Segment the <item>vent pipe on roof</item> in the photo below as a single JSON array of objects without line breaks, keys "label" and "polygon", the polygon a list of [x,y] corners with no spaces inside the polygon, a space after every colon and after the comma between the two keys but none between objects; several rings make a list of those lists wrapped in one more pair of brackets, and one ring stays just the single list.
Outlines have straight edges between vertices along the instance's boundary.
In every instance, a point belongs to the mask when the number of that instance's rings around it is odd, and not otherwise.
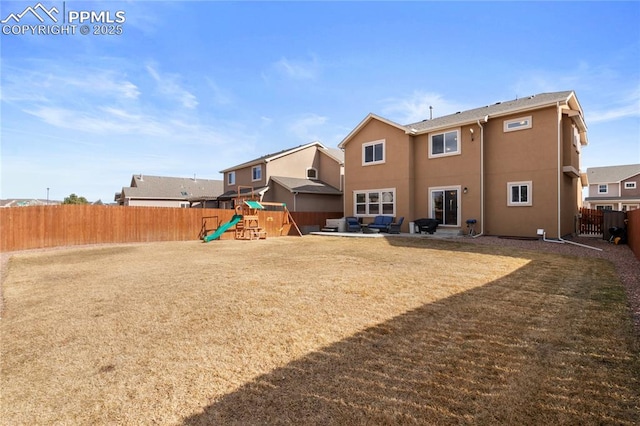
[{"label": "vent pipe on roof", "polygon": [[433,118],[433,107],[431,106],[429,106],[430,114],[430,120],[434,119]]},{"label": "vent pipe on roof", "polygon": [[196,182],[196,175],[194,172],[193,181]]},{"label": "vent pipe on roof", "polygon": [[139,180],[142,181],[143,181],[143,174],[140,174],[139,176]]}]

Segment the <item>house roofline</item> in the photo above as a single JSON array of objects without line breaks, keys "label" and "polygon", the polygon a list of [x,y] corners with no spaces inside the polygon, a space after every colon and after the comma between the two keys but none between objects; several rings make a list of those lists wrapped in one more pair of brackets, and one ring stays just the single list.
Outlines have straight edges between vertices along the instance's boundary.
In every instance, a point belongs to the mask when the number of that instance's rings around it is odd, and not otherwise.
[{"label": "house roofline", "polygon": [[248,167],[266,163],[291,154],[310,147],[315,145],[326,150],[328,148],[319,141],[314,141],[288,150],[287,150],[268,156],[261,157],[253,160],[230,167],[220,171],[219,173],[225,173],[242,169]]},{"label": "house roofline", "polygon": [[606,197],[587,197],[583,200],[585,201],[594,202],[613,202],[636,201],[640,201],[640,196],[610,196]]},{"label": "house roofline", "polygon": [[377,120],[384,123],[408,133],[407,127],[394,122],[390,120],[372,113],[369,113],[344,139],[338,144],[338,148],[343,149],[348,143],[367,123],[373,119]]},{"label": "house roofline", "polygon": [[294,153],[308,148],[315,145],[315,146],[319,146],[320,148],[327,149],[320,141],[313,141],[313,142],[285,151],[268,158],[265,159],[265,162],[269,162],[277,159]]},{"label": "house roofline", "polygon": [[339,192],[340,193],[330,192],[325,192],[300,189],[292,188],[282,181],[281,177],[277,176],[271,176],[270,179],[291,193],[309,194],[316,195],[325,195],[342,196],[343,192],[329,184],[321,180],[317,180],[317,182],[321,182],[324,187],[327,187]]},{"label": "house roofline", "polygon": [[577,123],[582,136],[581,141],[581,145],[587,145],[588,141],[586,135],[587,128],[583,116],[583,111],[574,91],[569,91],[566,97],[558,102],[558,98],[547,100],[530,105],[520,107],[516,107],[503,111],[491,113],[490,109],[491,105],[486,105],[487,111],[486,115],[482,110],[482,107],[466,111],[477,110],[478,114],[471,117],[465,117],[463,120],[453,121],[436,126],[423,129],[416,129],[411,127],[419,123],[413,123],[405,125],[401,125],[383,117],[370,113],[348,134],[338,146],[342,150],[348,143],[370,120],[375,119],[404,131],[408,135],[414,136],[427,134],[456,127],[475,124],[480,120],[486,121],[490,118],[498,118],[520,113],[524,113],[550,107],[563,107],[565,111],[578,111],[572,117]]},{"label": "house roofline", "polygon": [[325,149],[318,151],[320,152],[337,162],[340,165],[344,165],[344,161],[331,154],[331,150],[330,152],[329,149],[325,148]]},{"label": "house roofline", "polygon": [[[483,117],[487,119],[499,118],[515,114],[539,110],[545,108],[556,106],[558,106],[558,100],[547,101],[519,108],[515,108],[505,111],[487,114]],[[482,117],[473,117],[458,121],[454,121],[443,125],[425,129],[412,131],[409,124],[404,129],[408,128],[407,133],[413,135],[419,135],[431,133],[435,131],[445,130],[450,128],[477,123],[478,119],[482,119]],[[564,101],[560,102],[560,106],[568,105],[569,101],[572,97],[575,99],[578,109],[580,107],[574,92],[572,91]],[[586,125],[581,118],[584,129],[586,132]],[[582,117],[582,110],[579,109],[579,117]],[[568,110],[572,110],[569,106]]]}]

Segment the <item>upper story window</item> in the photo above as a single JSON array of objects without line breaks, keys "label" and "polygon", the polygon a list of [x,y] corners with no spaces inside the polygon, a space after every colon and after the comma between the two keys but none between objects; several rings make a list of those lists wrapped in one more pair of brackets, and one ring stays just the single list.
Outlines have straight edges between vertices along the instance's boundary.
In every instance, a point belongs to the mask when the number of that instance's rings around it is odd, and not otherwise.
[{"label": "upper story window", "polygon": [[262,165],[252,166],[252,181],[258,181],[262,179]]},{"label": "upper story window", "polygon": [[385,161],[385,140],[380,140],[372,142],[366,143],[362,145],[362,165],[368,165],[384,163]]},{"label": "upper story window", "polygon": [[598,186],[598,194],[607,194],[608,192],[608,185],[606,184],[601,184],[599,185]]},{"label": "upper story window", "polygon": [[637,186],[635,181],[631,181],[633,182],[625,182],[624,185],[624,189],[636,189]]},{"label": "upper story window", "polygon": [[511,182],[507,184],[508,196],[508,206],[532,206],[532,197],[531,190],[532,184],[531,180],[526,182]]},{"label": "upper story window", "polygon": [[531,115],[526,117],[522,117],[515,119],[509,120],[505,120],[503,126],[504,132],[508,132],[520,130],[528,129],[532,127],[532,119]]},{"label": "upper story window", "polygon": [[307,180],[308,179],[318,179],[318,174],[317,169],[313,168],[307,168],[306,173]]},{"label": "upper story window", "polygon": [[429,139],[429,158],[460,154],[460,130],[455,130],[437,134],[432,134]]},{"label": "upper story window", "polygon": [[228,172],[227,177],[227,184],[230,185],[235,185],[235,171],[230,171],[232,172]]}]

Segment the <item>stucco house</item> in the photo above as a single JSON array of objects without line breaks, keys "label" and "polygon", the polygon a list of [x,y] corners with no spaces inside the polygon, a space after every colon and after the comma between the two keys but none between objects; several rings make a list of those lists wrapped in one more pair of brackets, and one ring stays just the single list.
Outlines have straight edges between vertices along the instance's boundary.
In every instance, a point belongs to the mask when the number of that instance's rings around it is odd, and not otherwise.
[{"label": "stucco house", "polygon": [[410,124],[402,125],[374,114],[367,115],[339,144],[345,154],[344,212],[370,222],[377,214],[405,218],[402,231],[407,232],[410,221],[420,218],[436,218],[442,228],[465,231],[467,220],[476,219],[476,231],[488,235],[535,237],[539,229],[544,229],[548,238],[556,238],[575,232],[582,187],[580,168],[580,148],[587,144],[587,130],[582,109],[573,90],[542,94],[494,104]]},{"label": "stucco house", "polygon": [[[223,191],[223,184],[221,180],[202,179],[194,177],[190,178],[159,176],[152,176],[139,174],[132,176],[130,186],[122,188],[121,192],[115,194],[115,200],[119,205],[128,206],[171,207],[182,207],[201,206],[203,200],[215,200]],[[206,205],[206,207],[217,207],[217,205]]]},{"label": "stucco house", "polygon": [[595,209],[625,211],[634,210],[640,208],[640,164],[598,167],[587,168],[588,188],[588,194],[585,200],[585,207]]},{"label": "stucco house", "polygon": [[237,194],[238,187],[251,187],[261,200],[267,202],[284,202],[290,211],[305,212],[341,212],[343,207],[342,183],[344,170],[343,155],[342,151],[325,147],[322,143],[316,141],[310,143],[263,156],[221,171],[224,176],[224,194],[217,198],[222,204],[226,202],[226,207],[231,207],[231,201]]}]

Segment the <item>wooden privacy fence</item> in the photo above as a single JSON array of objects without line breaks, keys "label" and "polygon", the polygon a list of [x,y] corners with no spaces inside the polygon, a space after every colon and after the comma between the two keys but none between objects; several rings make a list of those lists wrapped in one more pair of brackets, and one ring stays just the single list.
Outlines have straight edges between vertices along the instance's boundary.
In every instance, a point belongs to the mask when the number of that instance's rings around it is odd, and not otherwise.
[{"label": "wooden privacy fence", "polygon": [[[231,219],[235,210],[219,209],[136,207],[79,205],[57,205],[8,208],[0,208],[0,251],[4,252],[40,248],[90,244],[198,240],[201,231],[204,217],[210,217],[207,227],[214,228]],[[283,229],[284,211],[260,211],[259,216],[260,224],[267,233],[267,237],[274,237],[289,234],[289,227]],[[305,225],[324,225],[326,218],[341,217],[342,213],[306,213],[298,215],[291,212],[299,227]],[[222,235],[221,239],[233,239],[233,232]]]},{"label": "wooden privacy fence", "polygon": [[628,244],[631,249],[634,253],[636,257],[640,260],[640,209],[635,209],[637,210],[627,211],[627,230]]},{"label": "wooden privacy fence", "polygon": [[603,212],[602,210],[584,208],[580,208],[580,223],[579,234],[586,235],[597,235],[602,234]]}]

